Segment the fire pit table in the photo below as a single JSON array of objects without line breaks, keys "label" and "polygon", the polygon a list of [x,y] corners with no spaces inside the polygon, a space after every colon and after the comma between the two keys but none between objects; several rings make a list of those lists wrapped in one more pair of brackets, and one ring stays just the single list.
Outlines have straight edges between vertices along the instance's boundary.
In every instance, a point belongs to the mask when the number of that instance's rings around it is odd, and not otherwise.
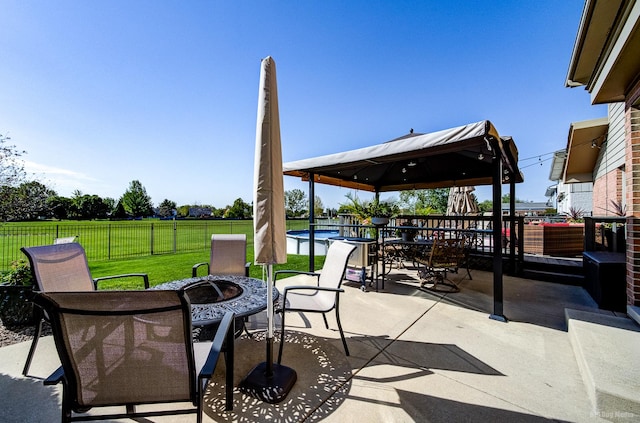
[{"label": "fire pit table", "polygon": [[[267,288],[266,283],[258,279],[242,276],[210,276],[190,278],[158,284],[150,289],[159,290],[175,290],[184,289],[191,302],[192,316],[192,325],[196,328],[210,328],[215,329],[227,311],[235,312],[236,322],[236,329],[241,328],[245,317],[261,312],[267,308]],[[274,302],[279,296],[279,292],[274,286],[273,291]]]}]

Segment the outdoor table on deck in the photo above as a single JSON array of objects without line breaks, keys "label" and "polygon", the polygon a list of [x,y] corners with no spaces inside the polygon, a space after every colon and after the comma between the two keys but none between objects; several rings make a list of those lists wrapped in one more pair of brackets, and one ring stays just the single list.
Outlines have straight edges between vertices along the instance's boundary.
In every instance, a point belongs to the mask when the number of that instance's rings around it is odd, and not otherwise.
[{"label": "outdoor table on deck", "polygon": [[[242,322],[245,317],[259,313],[267,308],[267,287],[265,282],[261,280],[244,276],[209,276],[190,278],[168,282],[150,288],[157,290],[178,290],[203,282],[230,282],[240,287],[241,291],[236,297],[225,300],[205,303],[197,303],[192,300],[191,308],[192,312],[192,326],[196,328],[215,328],[222,319],[227,311],[235,312],[236,322]],[[274,286],[272,295],[275,302],[279,296],[279,291]]]},{"label": "outdoor table on deck", "polygon": [[386,258],[388,258],[397,263],[408,261],[415,262],[416,257],[419,256],[426,257],[431,249],[434,240],[425,239],[421,239],[413,241],[407,241],[400,239],[391,239],[389,240],[385,240],[384,244],[385,248],[389,245],[390,249],[384,248],[383,252]]},{"label": "outdoor table on deck", "polygon": [[[410,261],[414,264],[425,264],[429,259],[428,257],[434,242],[433,238],[423,238],[413,241],[405,241],[399,238],[384,240],[384,246],[382,250],[382,257],[383,263],[391,265],[398,262]],[[482,237],[488,234],[492,234],[493,230],[472,228],[423,227],[405,227],[415,229],[419,231],[428,231],[443,238],[447,238],[468,235],[473,235],[470,245],[465,243],[465,248],[467,255],[478,245],[478,241],[484,245],[484,238],[477,239],[478,234]],[[467,256],[467,272],[469,265]]]}]

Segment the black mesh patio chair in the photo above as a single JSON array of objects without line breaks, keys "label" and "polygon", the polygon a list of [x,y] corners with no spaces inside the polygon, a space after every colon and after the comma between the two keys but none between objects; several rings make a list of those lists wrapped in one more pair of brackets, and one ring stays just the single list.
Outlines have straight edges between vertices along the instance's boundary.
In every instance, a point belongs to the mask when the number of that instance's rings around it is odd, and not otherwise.
[{"label": "black mesh patio chair", "polygon": [[[149,282],[147,274],[137,273],[103,277],[94,279],[90,272],[84,248],[78,242],[20,248],[22,252],[28,257],[36,285],[35,290],[41,292],[93,291],[97,289],[99,282],[111,279],[124,278],[141,278],[145,289],[149,288]],[[35,333],[22,374],[27,375],[32,360],[42,331],[43,319],[47,317],[40,308],[34,306]]]},{"label": "black mesh patio chair", "polygon": [[[191,335],[191,306],[183,291],[107,291],[40,293],[35,296],[34,302],[44,309],[50,317],[55,344],[62,366],[44,381],[45,385],[63,384],[62,422],[131,418],[197,413],[197,422],[202,422],[203,396],[221,353],[225,354],[226,378],[226,410],[232,409],[234,346],[234,316],[231,311],[225,315],[212,343],[193,343]],[[179,403],[192,402],[193,407],[179,406],[157,410],[136,411],[136,406],[144,404]],[[94,408],[123,406],[122,414],[113,409],[109,415],[99,415]]]},{"label": "black mesh patio chair", "polygon": [[349,352],[341,324],[339,312],[339,294],[345,291],[341,287],[347,266],[349,257],[355,249],[356,245],[335,240],[329,247],[323,267],[319,273],[288,270],[282,270],[275,272],[274,280],[277,280],[279,275],[288,274],[302,274],[311,275],[317,278],[317,283],[313,285],[288,286],[284,288],[282,302],[276,311],[282,314],[282,327],[278,358],[278,363],[281,363],[284,342],[285,322],[285,314],[290,311],[299,312],[313,312],[322,313],[326,329],[330,329],[325,314],[335,309],[337,323],[346,355],[349,356]]}]

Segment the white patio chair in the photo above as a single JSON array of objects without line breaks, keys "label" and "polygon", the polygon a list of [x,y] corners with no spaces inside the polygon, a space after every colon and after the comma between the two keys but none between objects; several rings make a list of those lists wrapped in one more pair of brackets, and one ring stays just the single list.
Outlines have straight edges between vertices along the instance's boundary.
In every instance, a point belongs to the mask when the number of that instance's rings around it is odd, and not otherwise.
[{"label": "white patio chair", "polygon": [[275,311],[282,314],[282,328],[278,359],[279,364],[281,361],[284,342],[285,320],[285,314],[290,311],[299,312],[313,312],[322,314],[326,328],[330,329],[325,314],[335,309],[337,323],[346,355],[349,356],[349,352],[341,324],[339,313],[339,294],[345,291],[341,287],[349,257],[356,247],[355,245],[339,241],[335,241],[329,246],[323,268],[319,273],[288,270],[275,271],[274,281],[277,281],[279,275],[288,274],[304,274],[311,275],[317,278],[316,286],[287,286],[284,290],[281,307]]}]

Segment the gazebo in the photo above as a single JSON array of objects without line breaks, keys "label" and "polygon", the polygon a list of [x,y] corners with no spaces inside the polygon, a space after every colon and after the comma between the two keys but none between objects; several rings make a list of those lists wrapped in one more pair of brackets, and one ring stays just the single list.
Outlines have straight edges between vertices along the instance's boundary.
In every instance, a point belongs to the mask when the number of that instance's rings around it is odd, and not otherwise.
[{"label": "gazebo", "polygon": [[[491,122],[487,120],[445,130],[425,134],[412,132],[401,137],[373,146],[283,164],[283,173],[309,182],[310,216],[310,266],[313,266],[314,222],[313,210],[314,184],[319,183],[373,192],[377,195],[381,192],[452,187],[456,186],[493,185],[493,204],[501,204],[502,184],[509,184],[510,189],[511,207],[514,208],[515,184],[524,181],[518,166],[518,155],[516,145],[511,137],[501,137]],[[494,280],[494,310],[491,318],[506,321],[503,311],[503,291],[502,250],[495,247],[493,254]],[[494,245],[501,245],[502,229],[502,213],[493,213],[492,224]]]}]

